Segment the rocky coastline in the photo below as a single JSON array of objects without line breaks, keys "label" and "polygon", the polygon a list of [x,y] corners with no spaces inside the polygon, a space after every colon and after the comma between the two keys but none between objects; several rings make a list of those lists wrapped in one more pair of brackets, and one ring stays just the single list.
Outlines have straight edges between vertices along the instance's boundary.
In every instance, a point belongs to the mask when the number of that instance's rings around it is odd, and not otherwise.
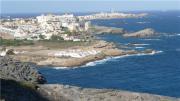
[{"label": "rocky coastline", "polygon": [[155,31],[155,30],[151,28],[146,28],[135,32],[131,32],[124,30],[126,29],[120,28],[111,27],[101,26],[95,26],[91,28],[91,31],[95,34],[116,34],[120,35],[124,37],[129,37],[142,38],[153,37],[158,35],[161,34]]},{"label": "rocky coastline", "polygon": [[0,64],[1,62],[0,71],[1,88],[1,92],[0,99],[3,101],[180,101],[180,99],[176,98],[157,95],[142,93],[133,92],[120,90],[106,89],[83,88],[79,87],[66,85],[58,84],[43,84],[41,83],[45,83],[45,78],[38,72],[34,66],[28,65],[26,63],[15,60],[14,60],[8,56],[3,56],[5,57],[0,57]]},{"label": "rocky coastline", "polygon": [[125,33],[128,31],[126,31],[122,28],[109,27],[103,26],[99,26],[95,25],[97,26],[92,26],[90,30],[91,31],[93,32],[91,33],[98,34],[104,34],[108,33],[115,34],[120,34],[120,35]]},{"label": "rocky coastline", "polygon": [[[89,62],[95,61],[107,58],[108,57],[122,56],[127,55],[146,54],[152,54],[157,51],[149,49],[141,51],[131,50],[124,50],[117,48],[117,47],[114,43],[110,43],[105,41],[98,41],[93,44],[89,46],[75,47],[74,49],[74,47],[63,49],[49,49],[46,47],[41,46],[37,47],[9,47],[8,46],[9,50],[13,50],[10,48],[13,48],[14,54],[9,56],[15,59],[24,62],[29,62],[34,64],[39,65],[39,67],[49,66],[62,67],[69,67],[71,68],[81,66],[86,64]],[[11,53],[8,51],[7,51],[7,52]]]},{"label": "rocky coastline", "polygon": [[[180,99],[175,98],[171,97],[164,96],[151,94],[144,93],[140,93],[127,91],[122,90],[104,89],[86,88],[84,88],[73,86],[57,84],[47,84],[43,85],[39,85],[39,87],[38,91],[43,93],[47,98],[53,101],[180,101]],[[66,100],[61,100],[64,99]]]},{"label": "rocky coastline", "polygon": [[153,29],[151,28],[147,28],[136,32],[123,34],[124,37],[133,37],[142,38],[151,37],[159,34]]}]

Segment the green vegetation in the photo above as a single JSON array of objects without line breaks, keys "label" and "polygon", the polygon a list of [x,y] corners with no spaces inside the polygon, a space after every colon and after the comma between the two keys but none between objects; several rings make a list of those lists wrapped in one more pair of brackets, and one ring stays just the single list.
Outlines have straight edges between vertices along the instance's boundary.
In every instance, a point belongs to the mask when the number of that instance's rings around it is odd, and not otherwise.
[{"label": "green vegetation", "polygon": [[29,82],[17,82],[20,86],[28,89],[35,90],[36,90],[37,85],[33,83]]},{"label": "green vegetation", "polygon": [[50,41],[63,41],[65,40],[61,37],[56,35],[52,35],[50,39]]},{"label": "green vegetation", "polygon": [[39,38],[42,40],[44,40],[46,36],[45,35],[41,35],[40,33]]},{"label": "green vegetation", "polygon": [[93,43],[94,42],[90,42],[78,41],[64,41],[66,40],[62,41],[56,41],[46,40],[43,40],[36,42],[36,45],[39,45],[44,46],[50,48],[56,49],[57,48],[67,48],[77,46],[87,46]]},{"label": "green vegetation", "polygon": [[34,44],[32,40],[27,40],[25,39],[21,40],[15,39],[4,39],[0,38],[0,46],[4,46],[2,45],[7,46],[15,46],[28,45],[33,45]]},{"label": "green vegetation", "polygon": [[[34,46],[38,45],[36,46],[40,45],[50,48],[67,48],[77,46],[87,46],[92,44],[94,42],[92,41],[74,41],[68,40],[70,41],[65,40],[60,36],[56,35],[52,35],[50,39],[49,40],[45,39],[43,39],[44,37],[42,36],[38,36],[43,38],[40,38],[43,40],[39,40],[33,41],[35,40],[19,39],[4,39],[0,38],[0,46],[16,46],[31,45],[36,45]],[[84,38],[87,39],[89,38]],[[84,35],[83,37],[85,37]]]}]

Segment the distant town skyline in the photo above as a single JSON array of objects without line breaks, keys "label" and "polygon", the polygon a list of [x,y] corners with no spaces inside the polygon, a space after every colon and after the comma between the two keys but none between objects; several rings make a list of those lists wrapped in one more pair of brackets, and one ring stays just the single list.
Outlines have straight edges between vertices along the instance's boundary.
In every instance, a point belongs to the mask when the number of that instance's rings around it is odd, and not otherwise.
[{"label": "distant town skyline", "polygon": [[159,10],[163,11],[172,10],[180,10],[180,0],[111,0],[113,1],[107,0],[60,0],[25,0],[27,1],[19,0],[0,0],[1,9],[0,11],[1,15],[3,13],[45,13],[50,12],[54,13],[61,12],[91,12],[110,11],[112,10],[117,11],[144,11]]}]

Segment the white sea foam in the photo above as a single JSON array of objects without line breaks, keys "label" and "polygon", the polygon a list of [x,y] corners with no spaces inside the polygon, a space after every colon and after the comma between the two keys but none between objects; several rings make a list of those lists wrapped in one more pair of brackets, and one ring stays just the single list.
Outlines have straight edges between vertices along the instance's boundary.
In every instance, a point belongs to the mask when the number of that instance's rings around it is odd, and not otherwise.
[{"label": "white sea foam", "polygon": [[138,44],[128,43],[125,45],[131,45],[132,44],[134,46],[147,46],[151,44]]},{"label": "white sea foam", "polygon": [[142,24],[149,23],[151,22],[137,22],[135,23]]},{"label": "white sea foam", "polygon": [[157,41],[162,39],[143,39],[146,40],[150,40]]},{"label": "white sea foam", "polygon": [[91,62],[88,63],[80,67],[94,66],[98,64],[102,64],[106,62],[111,59],[112,59],[112,57],[108,57],[104,59]]},{"label": "white sea foam", "polygon": [[95,62],[90,62],[83,66],[80,67],[83,67],[96,66],[96,65],[106,63],[104,62],[110,61],[116,59],[128,57],[133,56],[139,56],[152,55],[158,54],[164,52],[162,51],[152,51],[152,53],[144,53],[134,54],[130,54],[129,56],[129,54],[121,56],[111,57],[106,58],[106,59],[94,61]]},{"label": "white sea foam", "polygon": [[145,47],[143,47],[134,47],[137,49],[141,49]]},{"label": "white sea foam", "polygon": [[152,51],[152,53],[145,53],[133,54],[129,54],[121,56],[112,57],[108,57],[104,59],[91,62],[89,62],[82,66],[76,67],[71,67],[73,68],[67,67],[55,67],[53,68],[58,70],[59,69],[73,69],[86,67],[95,66],[101,64],[103,64],[108,61],[115,60],[121,58],[129,57],[134,56],[142,56],[149,55],[153,55],[164,52],[162,51]]},{"label": "white sea foam", "polygon": [[59,69],[68,69],[70,67],[53,67],[53,68],[58,70]]},{"label": "white sea foam", "polygon": [[180,33],[172,33],[174,34],[170,33],[172,34],[168,33],[164,33],[166,34],[163,34],[164,36],[169,37],[180,36]]},{"label": "white sea foam", "polygon": [[175,50],[179,52],[180,52],[180,48],[179,48],[177,49]]}]

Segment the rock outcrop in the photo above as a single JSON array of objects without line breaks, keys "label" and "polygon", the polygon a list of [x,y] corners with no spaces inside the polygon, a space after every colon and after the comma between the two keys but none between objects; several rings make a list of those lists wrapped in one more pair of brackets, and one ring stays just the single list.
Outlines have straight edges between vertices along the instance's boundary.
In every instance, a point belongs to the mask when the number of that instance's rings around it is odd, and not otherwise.
[{"label": "rock outcrop", "polygon": [[122,28],[109,27],[101,26],[94,26],[92,29],[92,31],[96,34],[102,34],[106,33],[119,34],[123,34],[127,32]]},{"label": "rock outcrop", "polygon": [[0,101],[50,101],[44,97],[39,93],[37,91],[36,85],[29,83],[21,82],[13,81],[15,80],[0,79],[1,83],[0,81],[1,85],[0,94]]},{"label": "rock outcrop", "polygon": [[126,91],[117,90],[107,89],[97,89],[87,88],[83,88],[72,86],[67,85],[53,84],[44,84],[46,85],[41,85],[39,89],[39,92],[44,92],[44,96],[45,96],[51,100],[54,101],[61,101],[61,99],[65,99],[69,101],[180,101],[180,99],[169,97],[157,95],[142,93],[138,93]]},{"label": "rock outcrop", "polygon": [[158,34],[159,33],[155,32],[156,31],[151,28],[146,28],[148,29],[144,29],[136,32],[123,34],[124,37],[136,37],[141,38],[150,37]]},{"label": "rock outcrop", "polygon": [[16,61],[12,59],[8,56],[1,57],[0,55],[0,78],[13,80],[18,81],[25,81],[33,83],[45,83],[46,81],[44,77],[38,72],[36,68],[28,63],[24,63],[17,61]]}]

